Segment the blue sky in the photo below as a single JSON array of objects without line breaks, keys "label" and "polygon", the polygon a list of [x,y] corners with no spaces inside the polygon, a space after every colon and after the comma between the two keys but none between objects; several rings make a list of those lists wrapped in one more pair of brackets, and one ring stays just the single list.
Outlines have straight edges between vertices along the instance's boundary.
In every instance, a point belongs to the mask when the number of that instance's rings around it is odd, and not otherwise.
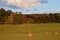
[{"label": "blue sky", "polygon": [[[3,0],[1,0],[0,3],[0,9],[2,7],[6,9],[10,9],[11,10],[20,12],[25,13],[42,13],[51,12],[60,11],[60,0],[48,0],[47,3],[42,3],[41,5],[32,7],[30,8],[19,8],[21,7],[17,8],[16,6],[11,5],[7,6],[5,3],[6,3],[5,0],[3,4],[1,1]],[[4,4],[6,5],[3,5]]]}]

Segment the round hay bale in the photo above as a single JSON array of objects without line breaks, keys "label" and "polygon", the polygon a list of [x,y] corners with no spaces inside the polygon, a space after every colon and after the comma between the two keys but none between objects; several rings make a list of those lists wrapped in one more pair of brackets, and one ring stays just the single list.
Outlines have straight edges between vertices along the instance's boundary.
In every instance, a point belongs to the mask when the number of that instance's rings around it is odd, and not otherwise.
[{"label": "round hay bale", "polygon": [[54,35],[58,35],[58,32],[54,32]]},{"label": "round hay bale", "polygon": [[34,34],[30,33],[29,32],[28,37],[32,37],[33,35]]},{"label": "round hay bale", "polygon": [[43,34],[47,35],[50,33],[46,32]]},{"label": "round hay bale", "polygon": [[29,34],[33,32],[29,31],[28,31]]},{"label": "round hay bale", "polygon": [[37,29],[38,33],[40,30],[41,29]]}]

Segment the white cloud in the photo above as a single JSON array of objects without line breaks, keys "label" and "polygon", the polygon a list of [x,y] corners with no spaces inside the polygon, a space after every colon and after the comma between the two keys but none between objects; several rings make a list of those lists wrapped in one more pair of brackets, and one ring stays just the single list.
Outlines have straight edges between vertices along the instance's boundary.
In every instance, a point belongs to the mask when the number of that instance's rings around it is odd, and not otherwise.
[{"label": "white cloud", "polygon": [[6,0],[7,5],[13,5],[19,8],[29,8],[40,5],[41,4],[41,0]]}]

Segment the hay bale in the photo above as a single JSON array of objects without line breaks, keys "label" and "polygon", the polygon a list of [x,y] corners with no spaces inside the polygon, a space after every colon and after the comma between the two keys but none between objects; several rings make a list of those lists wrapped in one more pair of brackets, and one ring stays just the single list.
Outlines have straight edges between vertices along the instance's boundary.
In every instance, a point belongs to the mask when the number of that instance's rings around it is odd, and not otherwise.
[{"label": "hay bale", "polygon": [[58,32],[54,32],[54,35],[58,35]]},{"label": "hay bale", "polygon": [[50,33],[46,32],[43,34],[47,35]]},{"label": "hay bale", "polygon": [[28,31],[29,34],[33,32],[29,31]]},{"label": "hay bale", "polygon": [[31,34],[30,32],[28,35],[29,38],[33,36],[32,32]]}]

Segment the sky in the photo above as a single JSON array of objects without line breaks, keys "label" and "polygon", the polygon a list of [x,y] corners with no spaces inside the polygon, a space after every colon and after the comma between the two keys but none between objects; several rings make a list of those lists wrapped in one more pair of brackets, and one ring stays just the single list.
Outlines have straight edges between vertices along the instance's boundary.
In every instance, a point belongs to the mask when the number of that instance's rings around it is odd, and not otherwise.
[{"label": "sky", "polygon": [[60,0],[0,0],[0,8],[3,8],[11,10],[15,12],[17,11],[18,12],[22,12],[24,14],[31,14],[34,13],[32,14],[39,13],[45,13],[52,12],[52,13],[56,12],[60,12]]}]

